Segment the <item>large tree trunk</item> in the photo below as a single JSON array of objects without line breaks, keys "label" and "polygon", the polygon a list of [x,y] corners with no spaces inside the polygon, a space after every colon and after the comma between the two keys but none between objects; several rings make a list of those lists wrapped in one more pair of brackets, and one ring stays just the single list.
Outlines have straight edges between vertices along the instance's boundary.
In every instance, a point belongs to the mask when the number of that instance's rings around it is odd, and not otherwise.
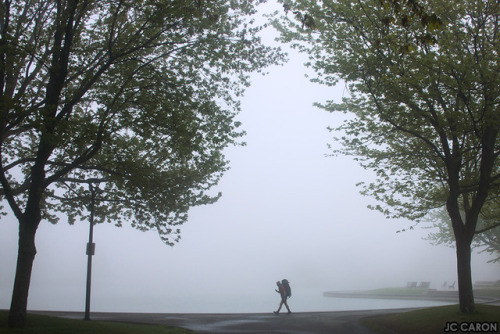
[{"label": "large tree trunk", "polygon": [[457,259],[458,286],[459,296],[459,301],[460,311],[463,313],[473,313],[475,309],[472,280],[471,273],[471,243],[463,240],[457,239],[456,243]]},{"label": "large tree trunk", "polygon": [[459,298],[459,308],[462,313],[470,313],[474,312],[475,308],[472,282],[471,267],[471,246],[474,235],[475,228],[477,220],[477,214],[475,217],[469,216],[466,225],[462,220],[457,200],[458,196],[450,196],[447,203],[447,209],[452,223],[455,240],[457,259],[458,288]]},{"label": "large tree trunk", "polygon": [[8,321],[9,327],[14,328],[24,327],[26,320],[28,297],[33,262],[36,254],[35,240],[35,236],[39,221],[37,222],[32,222],[22,221],[19,226],[19,235],[18,258],[11,305]]}]

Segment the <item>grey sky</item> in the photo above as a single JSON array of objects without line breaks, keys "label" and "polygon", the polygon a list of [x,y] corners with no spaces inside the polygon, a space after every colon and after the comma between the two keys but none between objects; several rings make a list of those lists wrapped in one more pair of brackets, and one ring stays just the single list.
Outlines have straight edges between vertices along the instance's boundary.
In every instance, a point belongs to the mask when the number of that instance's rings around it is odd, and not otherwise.
[{"label": "grey sky", "polygon": [[[274,304],[274,281],[287,277],[297,293],[319,293],[329,290],[362,289],[403,285],[408,281],[432,281],[434,287],[443,282],[456,280],[455,250],[451,248],[432,246],[422,238],[428,231],[420,229],[399,234],[395,232],[412,224],[406,220],[387,220],[380,214],[365,208],[373,200],[360,196],[355,184],[373,177],[372,173],[363,170],[349,157],[325,157],[332,135],[325,127],[339,123],[342,116],[329,114],[312,106],[313,102],[342,98],[343,86],[331,88],[311,84],[304,76],[303,57],[292,52],[290,62],[284,66],[271,68],[269,76],[254,75],[252,87],[245,94],[239,119],[247,133],[247,146],[230,148],[226,154],[231,167],[215,190],[223,192],[223,196],[217,204],[192,209],[188,223],[182,227],[182,240],[172,248],[163,244],[155,232],[142,233],[127,227],[119,228],[101,225],[95,228],[96,253],[94,257],[92,307],[98,310],[154,311],[157,303],[188,299],[198,303],[222,296],[269,295]],[[88,236],[88,223],[82,222],[72,227],[62,222],[55,226],[43,221],[37,234],[37,256],[35,260],[30,291],[29,308],[82,310],[84,305],[86,264],[85,247]],[[11,216],[0,219],[0,309],[9,307],[15,267],[17,236],[17,222]],[[488,256],[475,254],[473,258],[473,280],[500,280],[499,264],[487,264]]]}]

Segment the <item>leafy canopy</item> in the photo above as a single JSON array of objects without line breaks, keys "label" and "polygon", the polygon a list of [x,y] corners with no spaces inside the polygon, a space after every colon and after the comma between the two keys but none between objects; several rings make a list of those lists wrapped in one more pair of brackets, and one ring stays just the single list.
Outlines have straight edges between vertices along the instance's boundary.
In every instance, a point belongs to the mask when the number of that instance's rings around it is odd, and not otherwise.
[{"label": "leafy canopy", "polygon": [[[490,201],[482,208],[475,234],[472,246],[477,249],[482,253],[486,252],[494,256],[487,262],[500,262],[500,227],[500,223],[498,219],[500,207],[497,199]],[[430,230],[426,239],[433,245],[445,245],[453,248],[455,240],[452,225],[446,210],[440,209],[433,212],[426,217],[432,225],[423,227]],[[466,215],[463,211],[461,215]]]},{"label": "leafy canopy", "polygon": [[[327,85],[334,85],[340,80],[347,82],[348,92],[341,103],[329,102],[319,106],[329,111],[349,112],[354,116],[332,130],[341,135],[337,140],[342,145],[333,152],[354,156],[364,167],[376,171],[377,181],[368,184],[362,183],[364,194],[372,196],[384,204],[374,207],[390,217],[404,217],[417,220],[433,209],[450,203],[458,210],[458,201],[464,209],[463,225],[471,217],[471,225],[466,228],[474,230],[478,212],[485,201],[492,201],[499,193],[500,170],[498,157],[500,150],[498,135],[500,124],[499,28],[498,15],[500,4],[495,0],[457,2],[430,0],[414,1],[299,0],[285,2],[290,10],[314,18],[314,25],[305,25],[289,16],[275,22],[282,33],[282,39],[310,55],[310,65],[318,75],[314,80]],[[422,11],[417,14],[412,3],[417,4]]]},{"label": "leafy canopy", "polygon": [[33,214],[32,205],[40,197],[41,216],[55,223],[58,212],[67,215],[71,224],[77,217],[85,218],[90,199],[89,184],[95,189],[98,198],[96,212],[101,221],[112,221],[119,225],[125,220],[141,230],[156,229],[166,244],[179,239],[178,231],[173,227],[186,222],[188,209],[192,206],[213,203],[221,195],[208,193],[228,167],[221,150],[237,142],[242,133],[233,117],[239,110],[238,99],[249,84],[249,73],[283,61],[283,54],[277,49],[264,46],[257,34],[264,28],[253,23],[254,1],[197,0],[162,1],[158,0],[46,1],[4,1],[0,7],[0,168],[1,194],[20,221]]}]

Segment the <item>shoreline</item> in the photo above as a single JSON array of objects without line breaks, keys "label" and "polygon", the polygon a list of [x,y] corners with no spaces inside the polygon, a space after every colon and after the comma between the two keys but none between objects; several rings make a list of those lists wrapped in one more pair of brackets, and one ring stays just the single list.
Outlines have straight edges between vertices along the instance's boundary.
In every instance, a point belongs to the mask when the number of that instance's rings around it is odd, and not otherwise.
[{"label": "shoreline", "polygon": [[[323,293],[323,297],[334,298],[344,298],[379,299],[402,300],[419,300],[438,301],[455,303],[459,301],[458,290],[449,291],[443,290],[428,289],[428,290],[417,293],[411,293],[411,290],[406,293],[381,293],[366,291],[327,291]],[[498,303],[500,299],[499,297],[478,295],[473,297],[477,303]]]}]

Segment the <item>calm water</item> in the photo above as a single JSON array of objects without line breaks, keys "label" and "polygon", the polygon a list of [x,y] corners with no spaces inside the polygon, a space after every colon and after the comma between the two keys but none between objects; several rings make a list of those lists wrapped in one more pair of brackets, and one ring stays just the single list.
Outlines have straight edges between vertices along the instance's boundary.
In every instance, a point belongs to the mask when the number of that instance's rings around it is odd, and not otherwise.
[{"label": "calm water", "polygon": [[[279,296],[270,295],[262,296],[251,295],[245,297],[241,296],[237,298],[233,296],[223,298],[219,296],[210,298],[189,298],[149,299],[145,302],[132,304],[115,300],[111,307],[106,303],[93,302],[92,311],[163,313],[267,313],[277,309],[279,302]],[[417,300],[395,300],[323,297],[322,294],[297,294],[290,298],[288,304],[293,312],[343,311],[352,310],[383,309],[425,307],[448,305],[452,303]]]}]

